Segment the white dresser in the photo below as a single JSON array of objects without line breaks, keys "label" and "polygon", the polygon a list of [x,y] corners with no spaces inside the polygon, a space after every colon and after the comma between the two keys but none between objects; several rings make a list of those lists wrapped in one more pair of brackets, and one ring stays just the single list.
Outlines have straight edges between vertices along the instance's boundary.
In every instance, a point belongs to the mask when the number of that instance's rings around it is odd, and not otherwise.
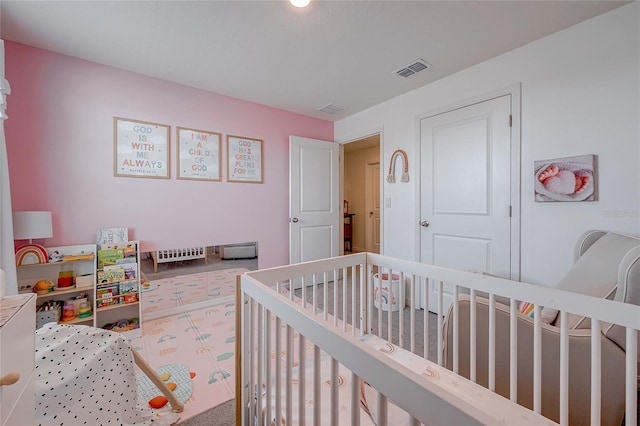
[{"label": "white dresser", "polygon": [[22,295],[0,297],[0,426],[14,426],[33,425],[35,421],[34,367],[35,351],[35,310],[36,294],[25,294]]}]

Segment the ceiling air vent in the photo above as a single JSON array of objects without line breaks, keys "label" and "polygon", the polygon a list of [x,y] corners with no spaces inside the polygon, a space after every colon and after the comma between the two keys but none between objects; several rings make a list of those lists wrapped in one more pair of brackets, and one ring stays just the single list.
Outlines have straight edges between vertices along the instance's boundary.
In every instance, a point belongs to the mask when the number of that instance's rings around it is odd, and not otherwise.
[{"label": "ceiling air vent", "polygon": [[395,70],[396,74],[402,77],[408,77],[413,75],[430,67],[430,65],[421,59],[417,59],[417,60],[396,71]]},{"label": "ceiling air vent", "polygon": [[345,108],[334,104],[330,103],[326,105],[317,109],[317,111],[318,111],[330,114],[336,114],[341,112],[345,110]]}]

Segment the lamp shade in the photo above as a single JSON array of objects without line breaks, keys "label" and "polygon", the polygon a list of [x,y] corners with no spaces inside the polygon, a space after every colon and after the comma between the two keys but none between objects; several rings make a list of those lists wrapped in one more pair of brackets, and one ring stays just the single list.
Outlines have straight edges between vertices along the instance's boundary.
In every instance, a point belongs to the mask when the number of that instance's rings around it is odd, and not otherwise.
[{"label": "lamp shade", "polygon": [[52,213],[45,211],[15,211],[13,214],[13,222],[14,240],[37,239],[49,238],[53,237],[52,220]]}]

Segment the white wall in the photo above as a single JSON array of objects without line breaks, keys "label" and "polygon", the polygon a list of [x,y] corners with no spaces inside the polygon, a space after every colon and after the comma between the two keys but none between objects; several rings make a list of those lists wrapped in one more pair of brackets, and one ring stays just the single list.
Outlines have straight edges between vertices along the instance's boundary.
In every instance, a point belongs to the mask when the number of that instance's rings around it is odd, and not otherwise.
[{"label": "white wall", "polygon": [[[383,128],[383,158],[387,164],[391,154],[398,147],[408,151],[410,183],[384,184],[384,197],[391,197],[391,207],[384,210],[384,254],[409,259],[419,259],[416,246],[419,233],[417,209],[415,169],[418,165],[416,155],[418,117],[435,110],[520,83],[522,88],[521,167],[521,280],[550,285],[558,281],[571,266],[575,241],[584,230],[595,228],[640,235],[640,7],[636,2],[537,41],[388,101],[335,123],[336,141],[346,141],[366,134],[370,128]],[[536,203],[533,199],[533,161],[581,154],[597,154],[599,201],[575,203]]]}]

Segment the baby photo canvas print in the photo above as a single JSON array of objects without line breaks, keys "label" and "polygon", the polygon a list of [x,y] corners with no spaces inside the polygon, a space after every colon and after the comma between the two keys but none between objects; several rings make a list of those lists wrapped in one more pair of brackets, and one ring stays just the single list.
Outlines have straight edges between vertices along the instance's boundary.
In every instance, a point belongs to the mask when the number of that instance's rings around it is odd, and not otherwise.
[{"label": "baby photo canvas print", "polygon": [[596,191],[595,155],[581,155],[583,156],[568,157],[546,160],[534,161],[535,176],[534,183],[535,201],[545,202],[562,201],[596,201]]}]

